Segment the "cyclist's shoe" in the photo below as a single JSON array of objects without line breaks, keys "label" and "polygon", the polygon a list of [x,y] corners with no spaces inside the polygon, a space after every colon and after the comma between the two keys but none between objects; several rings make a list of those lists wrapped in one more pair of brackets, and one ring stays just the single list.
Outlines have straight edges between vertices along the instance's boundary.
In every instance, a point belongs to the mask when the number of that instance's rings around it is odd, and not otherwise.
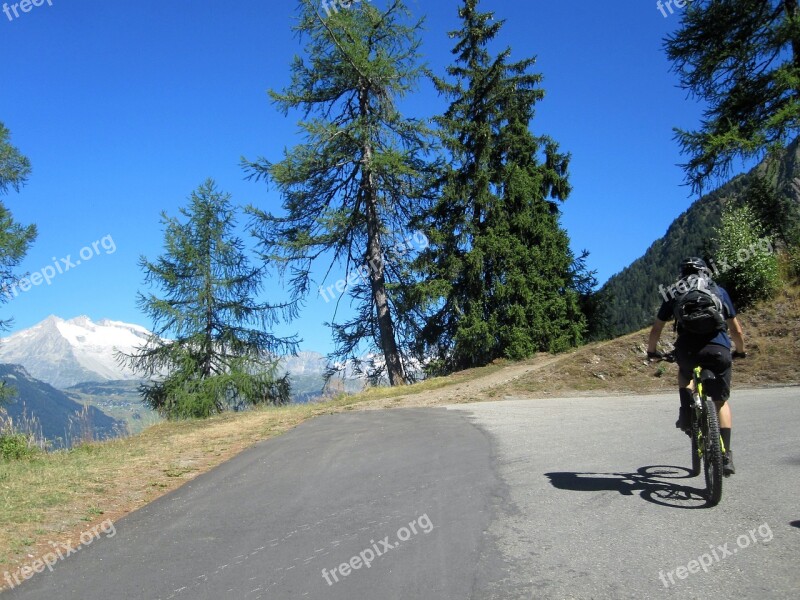
[{"label": "cyclist's shoe", "polygon": [[732,450],[728,450],[723,457],[723,476],[729,476],[735,473],[735,469],[732,456]]},{"label": "cyclist's shoe", "polygon": [[675,424],[676,428],[681,429],[684,433],[690,434],[691,428],[691,413],[689,407],[680,407],[679,417]]}]

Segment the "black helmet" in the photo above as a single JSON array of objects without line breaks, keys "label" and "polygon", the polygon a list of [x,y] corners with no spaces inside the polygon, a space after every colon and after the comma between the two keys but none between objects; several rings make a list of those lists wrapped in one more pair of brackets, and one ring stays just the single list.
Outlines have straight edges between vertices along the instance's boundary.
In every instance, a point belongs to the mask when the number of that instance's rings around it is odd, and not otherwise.
[{"label": "black helmet", "polygon": [[683,260],[680,265],[680,273],[682,277],[694,274],[698,274],[704,271],[707,272],[709,271],[708,267],[705,261],[698,257],[688,257]]}]

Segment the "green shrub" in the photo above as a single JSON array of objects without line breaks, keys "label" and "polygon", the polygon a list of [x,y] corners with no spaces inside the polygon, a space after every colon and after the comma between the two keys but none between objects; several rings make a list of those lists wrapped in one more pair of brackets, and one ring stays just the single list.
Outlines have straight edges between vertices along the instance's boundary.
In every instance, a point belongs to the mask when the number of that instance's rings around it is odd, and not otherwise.
[{"label": "green shrub", "polygon": [[16,460],[30,457],[36,454],[40,450],[35,445],[31,445],[27,436],[20,433],[5,433],[0,436],[0,457],[4,460]]},{"label": "green shrub", "polygon": [[16,425],[4,409],[0,407],[0,460],[10,461],[31,457],[41,452],[45,447],[44,441],[39,442],[36,435],[32,433],[38,425],[36,418],[30,419],[22,418],[23,429]]},{"label": "green shrub", "polygon": [[771,298],[780,286],[778,259],[772,239],[768,237],[754,212],[748,205],[736,206],[729,203],[723,210],[721,222],[715,240],[717,248],[716,266],[720,269],[719,282],[726,287],[740,307],[747,307],[756,301]]}]

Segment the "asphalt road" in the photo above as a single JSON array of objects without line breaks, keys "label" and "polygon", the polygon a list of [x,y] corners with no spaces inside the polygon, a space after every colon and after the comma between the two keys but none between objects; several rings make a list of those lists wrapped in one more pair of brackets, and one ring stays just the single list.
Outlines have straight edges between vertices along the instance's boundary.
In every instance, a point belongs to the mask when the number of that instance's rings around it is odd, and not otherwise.
[{"label": "asphalt road", "polygon": [[357,412],[321,417],[257,446],[114,524],[82,549],[2,596],[9,599],[309,599],[715,598],[796,598],[800,589],[800,504],[799,388],[733,392],[735,475],[725,480],[721,505],[707,509],[701,496],[702,478],[688,478],[688,437],[674,429],[677,396],[660,396],[587,399],[515,400],[432,409]]}]

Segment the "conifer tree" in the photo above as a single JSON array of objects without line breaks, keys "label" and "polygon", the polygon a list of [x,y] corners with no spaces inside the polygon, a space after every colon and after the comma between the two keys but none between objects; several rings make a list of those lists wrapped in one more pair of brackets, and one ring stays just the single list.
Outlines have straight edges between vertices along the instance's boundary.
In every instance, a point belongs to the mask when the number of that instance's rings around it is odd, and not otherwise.
[{"label": "conifer tree", "polygon": [[575,288],[575,259],[569,249],[568,238],[559,221],[559,204],[570,192],[567,173],[569,158],[550,137],[533,135],[529,129],[536,103],[542,99],[541,75],[532,73],[533,57],[512,63],[510,48],[492,58],[486,47],[498,35],[503,23],[494,21],[492,13],[478,11],[478,0],[465,0],[459,11],[463,28],[450,34],[457,39],[454,64],[447,69],[448,79],[435,79],[436,88],[451,101],[448,110],[437,120],[444,147],[452,158],[443,177],[440,197],[417,221],[432,242],[415,263],[420,282],[404,295],[405,306],[422,306],[426,314],[418,336],[417,353],[429,363],[430,370],[444,372],[482,365],[501,357],[520,359],[539,351],[560,351],[580,342],[585,325]]},{"label": "conifer tree", "polygon": [[311,270],[313,263],[328,261],[328,270],[337,263],[345,267],[351,305],[356,306],[356,315],[343,323],[332,323],[336,349],[331,358],[361,367],[361,354],[371,348],[383,358],[366,365],[366,372],[375,379],[386,373],[392,386],[406,383],[408,375],[398,334],[391,287],[399,282],[405,267],[402,253],[391,252],[408,236],[407,224],[423,197],[426,186],[429,133],[424,123],[402,116],[397,107],[398,100],[415,87],[422,72],[418,51],[420,22],[413,22],[402,0],[390,0],[381,9],[373,2],[356,3],[324,15],[312,0],[300,0],[297,30],[305,41],[305,57],[296,57],[291,68],[292,82],[284,92],[271,92],[272,98],[283,111],[301,110],[305,119],[299,123],[305,139],[274,164],[264,159],[243,163],[252,177],[273,180],[284,198],[284,216],[253,209],[255,230],[261,241],[264,256],[281,264],[292,273],[293,300],[300,303],[312,289]]},{"label": "conifer tree", "polygon": [[[36,226],[32,224],[25,226],[15,221],[11,212],[1,200],[0,203],[0,303],[5,303],[15,296],[11,291],[21,279],[15,271],[27,253],[37,234]],[[10,132],[0,121],[0,195],[6,195],[11,188],[17,191],[26,183],[31,169],[29,160],[15,147],[10,142]],[[11,323],[11,319],[0,320],[0,330],[7,329]]]},{"label": "conifer tree", "polygon": [[783,148],[800,130],[800,10],[797,0],[694,0],[683,10],[680,29],[665,40],[665,48],[683,87],[707,105],[701,125],[695,132],[676,129],[676,136],[689,161],[684,166],[688,183],[698,192],[709,179],[725,179],[735,158],[760,158],[766,153]]},{"label": "conifer tree", "polygon": [[153,332],[146,344],[129,355],[117,354],[120,362],[151,378],[141,389],[145,403],[168,418],[206,417],[230,409],[238,410],[257,404],[283,404],[290,401],[287,376],[278,377],[278,356],[296,350],[296,339],[275,336],[269,331],[280,319],[293,317],[289,306],[260,303],[255,300],[262,288],[263,270],[250,266],[242,240],[235,235],[235,210],[230,201],[230,195],[220,192],[210,178],[192,193],[188,207],[179,210],[185,221],[163,215],[165,252],[154,262],[140,258],[146,283],[157,288],[161,293],[139,294],[139,305],[153,320]]}]

